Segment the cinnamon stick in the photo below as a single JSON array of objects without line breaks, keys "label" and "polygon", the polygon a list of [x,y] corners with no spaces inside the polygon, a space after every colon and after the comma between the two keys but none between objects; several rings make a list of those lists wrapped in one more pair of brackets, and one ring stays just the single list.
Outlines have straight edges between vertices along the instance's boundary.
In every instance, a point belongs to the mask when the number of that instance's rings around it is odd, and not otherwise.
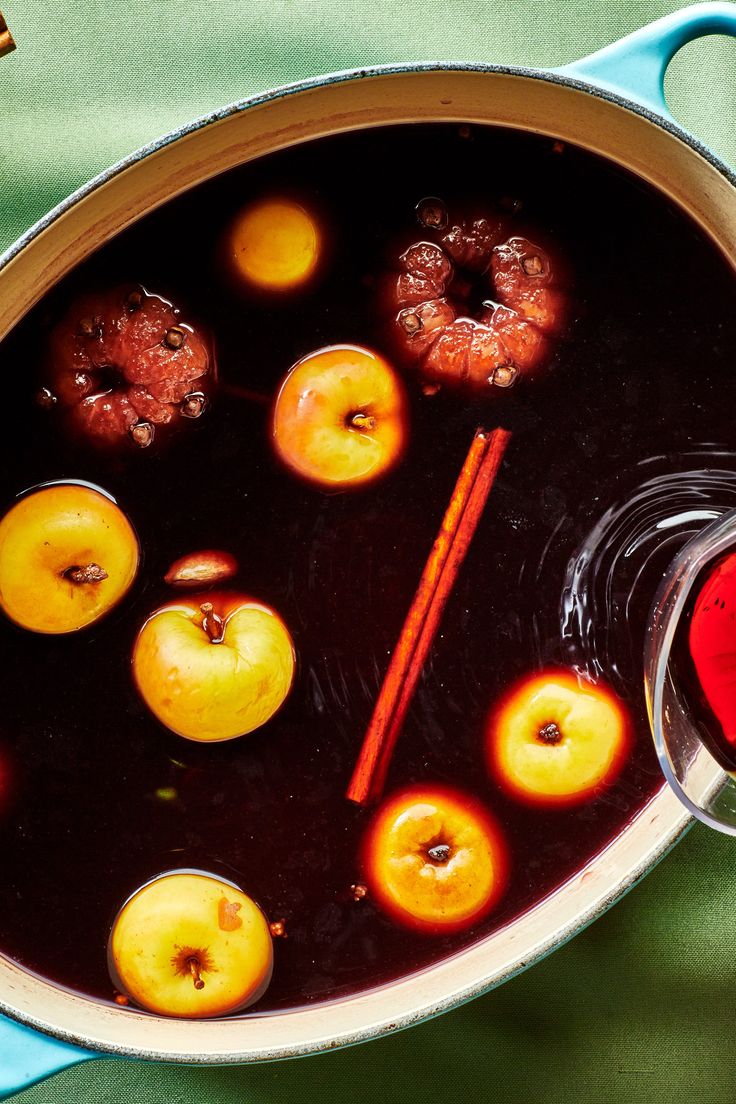
[{"label": "cinnamon stick", "polygon": [[424,570],[384,678],[346,795],[348,799],[365,805],[380,798],[393,751],[447,602],[481,516],[510,437],[508,430],[496,429],[492,433],[482,429],[476,431]]},{"label": "cinnamon stick", "polygon": [[13,51],[16,47],[16,45],[5,20],[0,11],[0,57]]}]

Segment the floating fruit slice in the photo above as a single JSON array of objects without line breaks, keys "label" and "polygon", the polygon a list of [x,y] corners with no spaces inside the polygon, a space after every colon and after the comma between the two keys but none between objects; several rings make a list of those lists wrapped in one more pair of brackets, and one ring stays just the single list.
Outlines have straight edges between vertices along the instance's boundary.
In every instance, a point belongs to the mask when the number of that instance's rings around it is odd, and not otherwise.
[{"label": "floating fruit slice", "polygon": [[205,1018],[238,1011],[254,1002],[263,994],[271,978],[273,957],[272,942],[266,918],[253,900],[233,884],[199,871],[174,871],[162,875],[140,888],[125,904],[114,922],[108,946],[108,963],[113,984],[141,1007],[158,1014],[188,1018]]},{"label": "floating fruit slice", "polygon": [[500,783],[517,797],[528,802],[546,804],[578,802],[589,798],[598,786],[611,782],[623,764],[630,742],[628,721],[622,706],[613,693],[603,686],[584,683],[566,671],[553,671],[531,676],[516,687],[492,716],[487,730],[487,749],[491,770]]},{"label": "floating fruit slice", "polygon": [[230,552],[209,549],[185,554],[172,563],[165,576],[165,583],[179,589],[195,589],[219,584],[236,575],[238,571],[238,564],[236,559]]},{"label": "floating fruit slice", "polygon": [[139,547],[136,535],[126,516],[111,498],[90,486],[68,483],[47,485],[24,496],[0,519],[0,606],[9,618],[26,629],[45,634],[65,634],[94,623],[120,601],[132,584],[138,567]]},{"label": "floating fruit slice", "polygon": [[285,700],[293,679],[295,660],[292,640],[282,620],[272,608],[235,593],[216,593],[188,598],[161,607],[149,617],[138,636],[133,653],[133,673],[141,696],[156,717],[170,730],[192,741],[210,742],[228,740],[249,733],[269,720]]},{"label": "floating fruit slice", "polygon": [[249,205],[235,220],[228,235],[227,248],[229,259],[237,275],[250,284],[268,291],[286,291],[306,282],[314,273],[320,254],[320,236],[317,224],[312,215],[298,203],[285,199],[268,199]]},{"label": "floating fruit slice", "polygon": [[407,405],[402,385],[387,362],[368,349],[348,345],[327,347],[312,353],[295,364],[281,385],[274,408],[272,430],[274,446],[282,461],[297,474],[328,490],[367,484],[389,471],[396,463],[404,450],[407,430]]},{"label": "floating fruit slice", "polygon": [[506,886],[507,872],[506,848],[500,831],[484,808],[470,796],[439,786],[430,785],[410,788],[391,797],[379,809],[368,830],[363,847],[363,858],[370,894],[388,914],[406,926],[429,933],[441,934],[466,928],[486,916],[500,898]]}]

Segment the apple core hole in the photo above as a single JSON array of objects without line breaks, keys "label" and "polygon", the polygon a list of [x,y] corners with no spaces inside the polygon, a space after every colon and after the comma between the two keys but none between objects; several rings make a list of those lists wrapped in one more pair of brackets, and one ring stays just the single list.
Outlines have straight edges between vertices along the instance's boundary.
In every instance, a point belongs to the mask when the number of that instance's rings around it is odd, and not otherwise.
[{"label": "apple core hole", "polygon": [[127,388],[128,382],[122,372],[112,365],[102,365],[94,374],[95,385],[97,392],[107,394],[123,388]]}]

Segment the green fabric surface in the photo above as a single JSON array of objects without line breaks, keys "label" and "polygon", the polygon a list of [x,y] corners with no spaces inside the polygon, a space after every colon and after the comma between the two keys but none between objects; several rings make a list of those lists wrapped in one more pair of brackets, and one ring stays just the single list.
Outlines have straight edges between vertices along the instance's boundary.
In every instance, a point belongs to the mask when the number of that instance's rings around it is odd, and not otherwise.
[{"label": "green fabric surface", "polygon": [[[265,1066],[202,1069],[100,1060],[65,1072],[17,1097],[24,1104],[63,1102],[211,1102],[215,1104],[367,1100],[455,1103],[484,1099],[523,1103],[678,1101],[731,1104],[736,1093],[734,1018],[736,999],[732,961],[736,843],[697,827],[645,882],[601,920],[553,956],[487,997],[409,1032],[341,1052]],[[270,86],[330,70],[395,60],[446,59],[557,65],[581,56],[680,6],[663,0],[419,0],[404,4],[378,0],[137,0],[4,0],[3,11],[20,48],[0,62],[0,249],[90,176],[136,147],[207,110]],[[682,50],[668,72],[667,90],[673,112],[719,153],[736,165],[736,43],[710,38]]]}]

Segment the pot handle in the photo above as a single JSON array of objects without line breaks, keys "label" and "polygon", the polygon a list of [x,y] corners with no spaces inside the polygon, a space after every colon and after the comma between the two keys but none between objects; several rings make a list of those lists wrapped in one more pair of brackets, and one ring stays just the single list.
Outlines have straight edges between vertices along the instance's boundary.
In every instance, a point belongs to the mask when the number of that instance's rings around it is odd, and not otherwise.
[{"label": "pot handle", "polygon": [[674,56],[684,45],[697,38],[714,34],[724,34],[736,37],[736,3],[713,1],[686,7],[647,25],[595,53],[553,71],[620,95],[673,122],[664,94],[664,78],[667,67]]},{"label": "pot handle", "polygon": [[0,10],[0,57],[13,51],[16,47],[13,37]]},{"label": "pot handle", "polygon": [[0,1015],[0,1101],[65,1068],[101,1056],[43,1034]]}]

